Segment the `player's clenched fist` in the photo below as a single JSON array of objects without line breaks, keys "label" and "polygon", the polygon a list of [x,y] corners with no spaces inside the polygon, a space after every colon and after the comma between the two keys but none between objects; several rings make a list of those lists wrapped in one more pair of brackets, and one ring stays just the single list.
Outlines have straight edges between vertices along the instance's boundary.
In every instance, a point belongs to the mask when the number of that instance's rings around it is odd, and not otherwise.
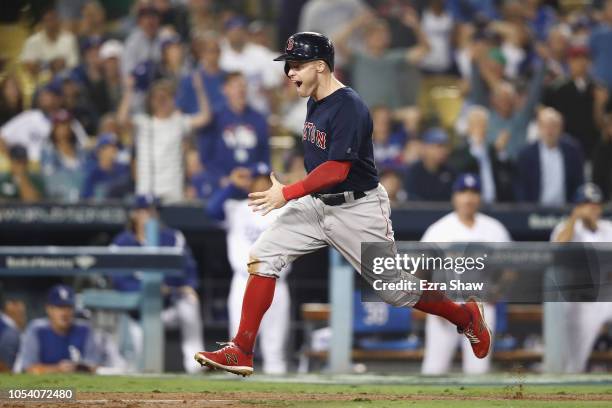
[{"label": "player's clenched fist", "polygon": [[253,192],[248,195],[250,201],[249,204],[255,212],[262,212],[262,216],[267,214],[271,211],[283,207],[287,202],[283,194],[283,187],[285,186],[278,181],[272,172],[270,176],[272,185],[268,190],[261,192]]}]

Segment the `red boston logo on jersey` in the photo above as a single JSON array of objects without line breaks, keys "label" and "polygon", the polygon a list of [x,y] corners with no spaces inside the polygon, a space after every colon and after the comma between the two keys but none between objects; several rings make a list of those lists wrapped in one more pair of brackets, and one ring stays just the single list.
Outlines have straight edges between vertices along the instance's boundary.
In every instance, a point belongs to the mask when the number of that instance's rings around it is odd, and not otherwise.
[{"label": "red boston logo on jersey", "polygon": [[289,38],[287,43],[286,50],[286,51],[290,51],[292,50],[294,46],[294,42],[293,38]]},{"label": "red boston logo on jersey", "polygon": [[314,124],[310,122],[305,122],[303,129],[303,140],[307,140],[323,150],[326,149],[326,132],[321,131],[317,130]]}]

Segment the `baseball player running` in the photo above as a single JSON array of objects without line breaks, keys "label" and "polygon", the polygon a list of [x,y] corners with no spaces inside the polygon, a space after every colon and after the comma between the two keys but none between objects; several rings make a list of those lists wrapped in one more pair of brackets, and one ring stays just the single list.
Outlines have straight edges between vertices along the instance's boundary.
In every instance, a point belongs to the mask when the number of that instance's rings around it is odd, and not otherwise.
[{"label": "baseball player running", "polygon": [[[231,338],[237,333],[240,321],[243,296],[250,275],[247,270],[249,255],[249,249],[282,211],[276,211],[267,217],[262,217],[252,211],[248,205],[247,192],[270,188],[270,167],[261,161],[250,168],[238,167],[230,174],[230,184],[214,193],[208,201],[208,214],[213,218],[224,221],[226,230],[228,259],[233,270],[233,276],[228,297],[229,333]],[[260,346],[263,362],[263,373],[278,375],[287,373],[287,363],[285,355],[285,349],[288,339],[290,319],[290,296],[288,283],[285,278],[289,271],[283,270],[276,284],[273,301],[261,323],[260,330]]]},{"label": "baseball player running", "polygon": [[[267,191],[249,193],[251,207],[264,215],[275,209],[288,207],[258,239],[251,249],[248,265],[249,280],[244,294],[240,324],[236,336],[219,350],[213,352],[201,351],[194,356],[200,364],[245,376],[253,373],[253,350],[260,323],[273,299],[276,282],[285,266],[300,256],[331,245],[371,284],[378,279],[386,283],[399,283],[418,279],[402,269],[386,270],[381,274],[374,274],[370,266],[360,264],[361,242],[388,242],[390,250],[382,256],[394,257],[396,251],[390,217],[389,197],[379,181],[373,157],[372,122],[368,109],[357,93],[334,77],[334,49],[330,40],[322,34],[301,31],[288,38],[284,54],[274,60],[283,61],[285,73],[295,85],[298,95],[309,98],[303,132],[304,158],[307,177],[290,185],[283,185],[271,174],[272,185]],[[474,298],[463,304],[456,304],[439,291],[386,291],[376,292],[385,302],[398,307],[410,306],[422,311],[440,316],[452,322],[470,341],[474,354],[480,358],[486,357],[490,351],[491,336],[483,316],[482,307]]]}]

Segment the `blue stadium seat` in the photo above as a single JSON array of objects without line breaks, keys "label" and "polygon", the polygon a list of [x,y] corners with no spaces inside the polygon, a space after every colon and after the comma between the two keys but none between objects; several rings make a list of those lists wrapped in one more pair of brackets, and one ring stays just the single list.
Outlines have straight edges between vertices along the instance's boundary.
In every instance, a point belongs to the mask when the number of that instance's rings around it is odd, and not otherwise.
[{"label": "blue stadium seat", "polygon": [[357,291],[354,294],[354,319],[353,330],[356,337],[356,347],[368,350],[409,350],[419,348],[421,344],[420,340],[414,336],[408,337],[412,324],[411,309],[394,307],[382,302],[361,302],[361,292]]}]

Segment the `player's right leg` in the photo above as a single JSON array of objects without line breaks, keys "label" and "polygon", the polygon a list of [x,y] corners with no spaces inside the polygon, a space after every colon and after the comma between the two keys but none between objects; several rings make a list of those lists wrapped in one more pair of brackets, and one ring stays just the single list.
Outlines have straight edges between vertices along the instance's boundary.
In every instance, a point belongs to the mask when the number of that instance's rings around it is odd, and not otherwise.
[{"label": "player's right leg", "polygon": [[239,328],[233,340],[217,351],[209,352],[204,351],[197,353],[194,357],[199,364],[245,376],[253,373],[253,349],[261,321],[273,300],[276,281],[284,267],[300,256],[312,252],[327,245],[319,220],[323,219],[321,206],[309,195],[288,204],[281,214],[275,221],[259,238],[251,249],[248,270],[250,277],[244,294]]},{"label": "player's right leg", "polygon": [[[325,221],[328,240],[357,270],[370,285],[379,280],[385,283],[394,283],[408,281],[419,282],[419,278],[403,270],[386,270],[379,274],[374,273],[371,266],[361,264],[361,242],[375,242],[388,243],[375,256],[394,257],[397,252],[394,241],[390,213],[390,206],[388,196],[383,186],[379,185],[376,189],[366,192],[366,196],[354,202],[327,208]],[[471,343],[474,354],[479,358],[484,358],[489,354],[491,343],[491,333],[485,321],[481,303],[476,298],[471,298],[464,304],[455,303],[439,290],[379,290],[375,292],[387,303],[397,307],[412,307],[427,313],[442,317],[454,324],[459,332],[464,334]]]}]

